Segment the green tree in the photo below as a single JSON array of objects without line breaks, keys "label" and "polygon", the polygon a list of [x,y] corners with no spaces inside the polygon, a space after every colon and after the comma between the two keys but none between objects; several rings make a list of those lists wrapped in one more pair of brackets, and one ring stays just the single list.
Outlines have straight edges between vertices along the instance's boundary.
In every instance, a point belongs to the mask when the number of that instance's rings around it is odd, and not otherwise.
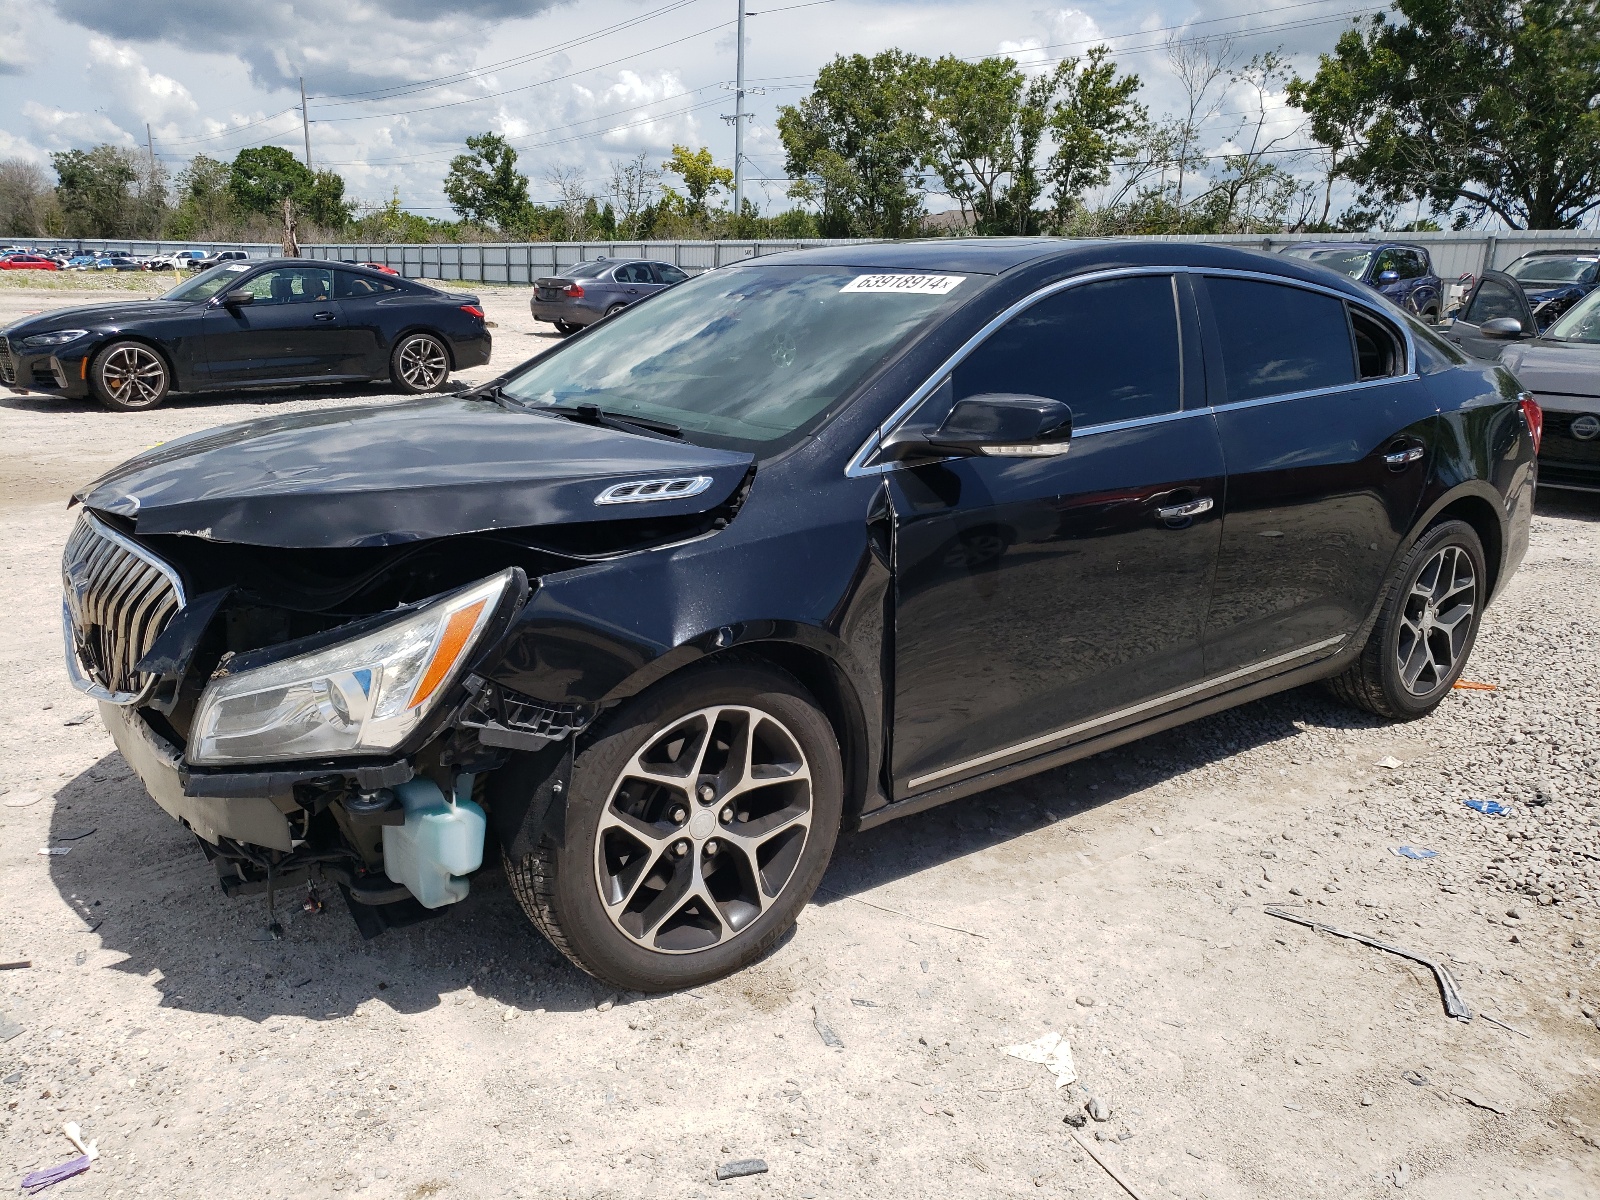
[{"label": "green tree", "polygon": [[[677,175],[684,181],[684,214],[691,220],[703,220],[710,214],[709,202],[714,191],[731,189],[734,177],[731,169],[715,165],[711,150],[703,146],[696,151],[691,151],[686,146],[675,144],[670,159],[662,164],[662,171]],[[672,189],[663,188],[669,195],[676,196]]]},{"label": "green tree", "polygon": [[1092,48],[1082,61],[1072,57],[1059,63],[1054,73],[1054,102],[1048,122],[1053,148],[1044,172],[1051,188],[1052,206],[1058,225],[1066,222],[1081,206],[1084,191],[1109,184],[1113,163],[1130,154],[1149,126],[1148,111],[1133,98],[1143,84],[1136,74],[1120,74],[1105,45]]},{"label": "green tree", "polygon": [[228,187],[234,201],[242,210],[270,216],[280,215],[285,197],[297,199],[309,194],[315,185],[314,174],[289,151],[279,146],[262,146],[241,150],[231,165]]},{"label": "green tree", "polygon": [[911,75],[919,78],[912,86],[922,93],[928,116],[927,136],[922,145],[924,163],[937,175],[944,193],[956,200],[978,234],[1027,232],[1038,189],[1034,158],[1046,122],[1051,82],[1047,75],[1031,86],[1012,58],[968,61],[947,55]]},{"label": "green tree", "polygon": [[797,105],[780,107],[777,123],[786,154],[786,170],[793,181],[791,197],[820,207],[819,225],[824,236],[904,237],[915,233],[923,213],[921,167],[925,142],[925,107],[916,79],[928,60],[893,49],[869,58],[862,55],[839,56],[820,70],[812,92]]},{"label": "green tree", "polygon": [[233,164],[198,153],[178,174],[176,180],[177,206],[170,223],[170,232],[179,239],[231,234],[237,219],[236,206],[229,186]]},{"label": "green tree", "polygon": [[1344,33],[1311,80],[1293,80],[1290,100],[1311,115],[1313,136],[1329,147],[1355,141],[1337,171],[1363,188],[1363,203],[1389,205],[1424,197],[1437,215],[1461,205],[1464,220],[1492,213],[1513,228],[1573,228],[1600,205],[1600,5],[1584,0],[1396,0],[1396,24],[1380,14]]},{"label": "green tree", "polygon": [[52,154],[52,162],[58,178],[57,197],[65,218],[66,234],[73,237],[119,237],[135,231],[143,215],[139,196],[135,189],[142,175],[140,159],[131,149],[102,143],[87,151],[71,150]]},{"label": "green tree", "polygon": [[526,223],[530,204],[527,176],[516,170],[517,151],[499,134],[489,132],[466,138],[467,153],[452,158],[444,184],[445,193],[455,211],[466,221],[503,230],[518,228]]}]

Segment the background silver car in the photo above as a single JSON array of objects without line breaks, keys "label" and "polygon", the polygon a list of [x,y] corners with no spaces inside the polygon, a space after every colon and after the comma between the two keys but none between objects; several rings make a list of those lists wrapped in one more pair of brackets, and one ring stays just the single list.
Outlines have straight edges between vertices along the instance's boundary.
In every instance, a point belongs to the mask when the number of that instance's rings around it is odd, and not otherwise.
[{"label": "background silver car", "polygon": [[690,278],[687,274],[673,265],[650,260],[599,259],[577,264],[560,274],[536,279],[530,306],[533,319],[553,323],[560,333],[569,334],[648,296]]}]

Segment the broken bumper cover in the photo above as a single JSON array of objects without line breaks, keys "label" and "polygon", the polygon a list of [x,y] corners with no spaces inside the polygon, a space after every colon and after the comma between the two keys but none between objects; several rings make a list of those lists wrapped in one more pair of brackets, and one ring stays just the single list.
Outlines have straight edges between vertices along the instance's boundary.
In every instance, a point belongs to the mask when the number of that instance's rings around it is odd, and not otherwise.
[{"label": "broken bumper cover", "polygon": [[413,778],[410,763],[398,761],[340,771],[191,773],[177,749],[150,728],[134,709],[101,701],[99,705],[102,720],[118,749],[159,807],[210,844],[218,845],[223,838],[289,853],[294,848],[287,813],[299,811],[293,795],[295,784],[340,774],[350,777],[359,787],[369,790],[395,786]]}]

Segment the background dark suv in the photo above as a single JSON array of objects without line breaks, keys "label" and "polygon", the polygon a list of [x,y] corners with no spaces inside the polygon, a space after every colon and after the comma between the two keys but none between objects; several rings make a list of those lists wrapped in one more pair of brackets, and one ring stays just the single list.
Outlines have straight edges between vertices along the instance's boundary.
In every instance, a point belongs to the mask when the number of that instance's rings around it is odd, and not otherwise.
[{"label": "background dark suv", "polygon": [[1338,272],[1379,292],[1404,309],[1417,314],[1430,324],[1437,323],[1441,315],[1443,291],[1441,279],[1435,274],[1427,251],[1416,245],[1361,242],[1302,242],[1284,251],[1287,256],[1305,259]]},{"label": "background dark suv", "polygon": [[533,319],[553,323],[559,332],[567,334],[594,323],[640,299],[686,280],[689,275],[673,265],[655,261],[601,259],[577,264],[560,274],[536,279],[530,307]]}]

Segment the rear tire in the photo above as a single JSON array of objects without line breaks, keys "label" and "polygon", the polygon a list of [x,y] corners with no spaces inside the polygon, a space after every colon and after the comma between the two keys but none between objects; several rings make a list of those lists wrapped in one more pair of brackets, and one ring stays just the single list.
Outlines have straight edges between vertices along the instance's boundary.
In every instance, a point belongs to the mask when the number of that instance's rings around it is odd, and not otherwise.
[{"label": "rear tire", "polygon": [[440,339],[430,334],[412,333],[402,338],[391,353],[390,378],[397,390],[410,394],[420,394],[437,390],[447,381],[450,371],[450,360],[448,352]]},{"label": "rear tire", "polygon": [[1487,595],[1487,574],[1481,541],[1472,526],[1454,519],[1431,527],[1414,545],[1393,576],[1378,619],[1359,658],[1343,674],[1329,681],[1332,692],[1345,702],[1391,720],[1414,720],[1430,714],[1448,693],[1470,657]]},{"label": "rear tire", "polygon": [[1435,307],[1428,307],[1423,310],[1421,314],[1422,320],[1429,325],[1437,325],[1440,319],[1440,311]]},{"label": "rear tire", "polygon": [[121,341],[110,344],[95,356],[89,369],[90,388],[95,399],[106,409],[124,412],[150,410],[162,404],[170,391],[171,375],[164,358],[148,344],[134,341]]},{"label": "rear tire", "polygon": [[557,331],[561,336],[566,337],[576,332],[580,327],[567,322],[558,320],[553,323]]},{"label": "rear tire", "polygon": [[611,306],[604,312],[604,318],[611,318],[616,314],[624,310],[627,306],[619,303]]},{"label": "rear tire", "polygon": [[547,837],[533,854],[504,861],[514,894],[531,921],[575,966],[617,989],[659,992],[695,986],[735,972],[763,955],[790,928],[820,882],[836,842],[842,808],[842,770],[835,732],[804,688],[791,677],[764,664],[719,662],[683,671],[628,703],[575,758],[561,845]]}]

